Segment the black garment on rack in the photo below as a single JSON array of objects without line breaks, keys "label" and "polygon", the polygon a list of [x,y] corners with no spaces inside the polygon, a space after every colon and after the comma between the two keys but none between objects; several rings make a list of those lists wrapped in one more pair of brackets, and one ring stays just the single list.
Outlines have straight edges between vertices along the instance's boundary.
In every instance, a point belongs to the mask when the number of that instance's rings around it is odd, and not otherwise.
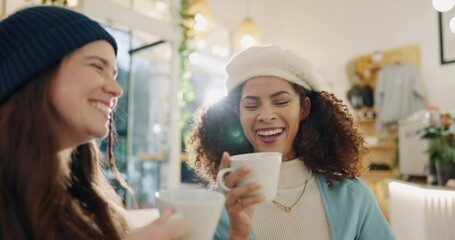
[{"label": "black garment on rack", "polygon": [[362,87],[361,87],[358,85],[354,85],[347,93],[347,97],[351,106],[355,109],[359,109],[363,107],[364,105],[362,94]]},{"label": "black garment on rack", "polygon": [[364,106],[369,107],[373,107],[374,105],[374,92],[372,88],[368,85],[366,85],[362,87],[361,93]]}]

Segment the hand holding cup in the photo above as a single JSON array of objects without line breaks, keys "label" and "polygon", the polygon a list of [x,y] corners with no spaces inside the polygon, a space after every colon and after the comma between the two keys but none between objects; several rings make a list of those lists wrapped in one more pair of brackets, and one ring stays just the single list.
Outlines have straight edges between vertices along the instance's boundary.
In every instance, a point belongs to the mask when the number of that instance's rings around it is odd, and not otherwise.
[{"label": "hand holding cup", "polygon": [[217,183],[224,191],[228,192],[232,190],[232,188],[225,185],[224,180],[225,175],[243,167],[247,166],[251,171],[237,182],[237,186],[244,186],[251,183],[259,183],[262,187],[246,196],[264,195],[267,201],[272,201],[275,199],[277,190],[282,154],[278,152],[259,152],[255,153],[243,154],[231,156],[230,163],[230,167],[221,169],[220,170],[217,175]]},{"label": "hand holding cup", "polygon": [[161,190],[156,193],[157,204],[160,212],[164,212],[166,208],[170,206],[174,209],[174,212],[170,219],[186,219],[190,224],[191,228],[188,235],[186,235],[182,240],[209,240],[213,239],[225,200],[225,196],[219,192],[202,189],[167,189],[165,190]]}]

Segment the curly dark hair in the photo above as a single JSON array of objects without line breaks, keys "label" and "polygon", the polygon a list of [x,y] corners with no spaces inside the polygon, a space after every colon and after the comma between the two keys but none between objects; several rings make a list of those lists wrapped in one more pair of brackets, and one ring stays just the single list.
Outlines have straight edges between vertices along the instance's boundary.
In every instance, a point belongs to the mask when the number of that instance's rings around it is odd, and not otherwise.
[{"label": "curly dark hair", "polygon": [[[290,83],[299,96],[301,105],[307,96],[311,102],[311,108],[309,116],[300,122],[298,132],[294,144],[294,148],[299,159],[305,162],[305,165],[313,171],[324,173],[328,186],[333,188],[333,181],[340,181],[346,178],[352,178],[360,176],[367,166],[364,156],[368,151],[363,138],[345,104],[333,94],[323,91],[309,91],[297,84]],[[237,110],[240,103],[241,93],[245,83],[231,91],[228,96],[211,106],[201,106],[194,115],[191,130],[191,134],[187,142],[187,151],[189,155],[188,165],[203,179],[209,181],[214,187],[217,172],[220,164],[223,152],[225,151],[232,155],[253,152],[253,147],[244,136]]]}]

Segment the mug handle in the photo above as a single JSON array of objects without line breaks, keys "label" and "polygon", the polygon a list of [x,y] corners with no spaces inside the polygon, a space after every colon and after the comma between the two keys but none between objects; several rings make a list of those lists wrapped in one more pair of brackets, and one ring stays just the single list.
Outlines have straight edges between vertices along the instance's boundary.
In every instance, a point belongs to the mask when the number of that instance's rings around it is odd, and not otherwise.
[{"label": "mug handle", "polygon": [[221,188],[223,191],[227,192],[231,191],[231,188],[227,187],[224,183],[223,179],[226,174],[231,172],[234,170],[231,168],[225,168],[223,169],[222,169],[218,172],[216,180],[218,184]]}]

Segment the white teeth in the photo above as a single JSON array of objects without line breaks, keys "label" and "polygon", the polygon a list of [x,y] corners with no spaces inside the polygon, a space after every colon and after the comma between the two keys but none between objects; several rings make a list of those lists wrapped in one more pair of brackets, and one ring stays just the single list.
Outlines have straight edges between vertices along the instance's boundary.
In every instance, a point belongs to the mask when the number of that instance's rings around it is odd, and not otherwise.
[{"label": "white teeth", "polygon": [[283,131],[283,129],[281,128],[277,129],[271,130],[260,131],[257,131],[257,134],[263,136],[269,136],[274,135],[280,133],[284,132]]},{"label": "white teeth", "polygon": [[99,102],[91,102],[91,105],[95,108],[104,112],[109,113],[113,110],[109,107]]}]

